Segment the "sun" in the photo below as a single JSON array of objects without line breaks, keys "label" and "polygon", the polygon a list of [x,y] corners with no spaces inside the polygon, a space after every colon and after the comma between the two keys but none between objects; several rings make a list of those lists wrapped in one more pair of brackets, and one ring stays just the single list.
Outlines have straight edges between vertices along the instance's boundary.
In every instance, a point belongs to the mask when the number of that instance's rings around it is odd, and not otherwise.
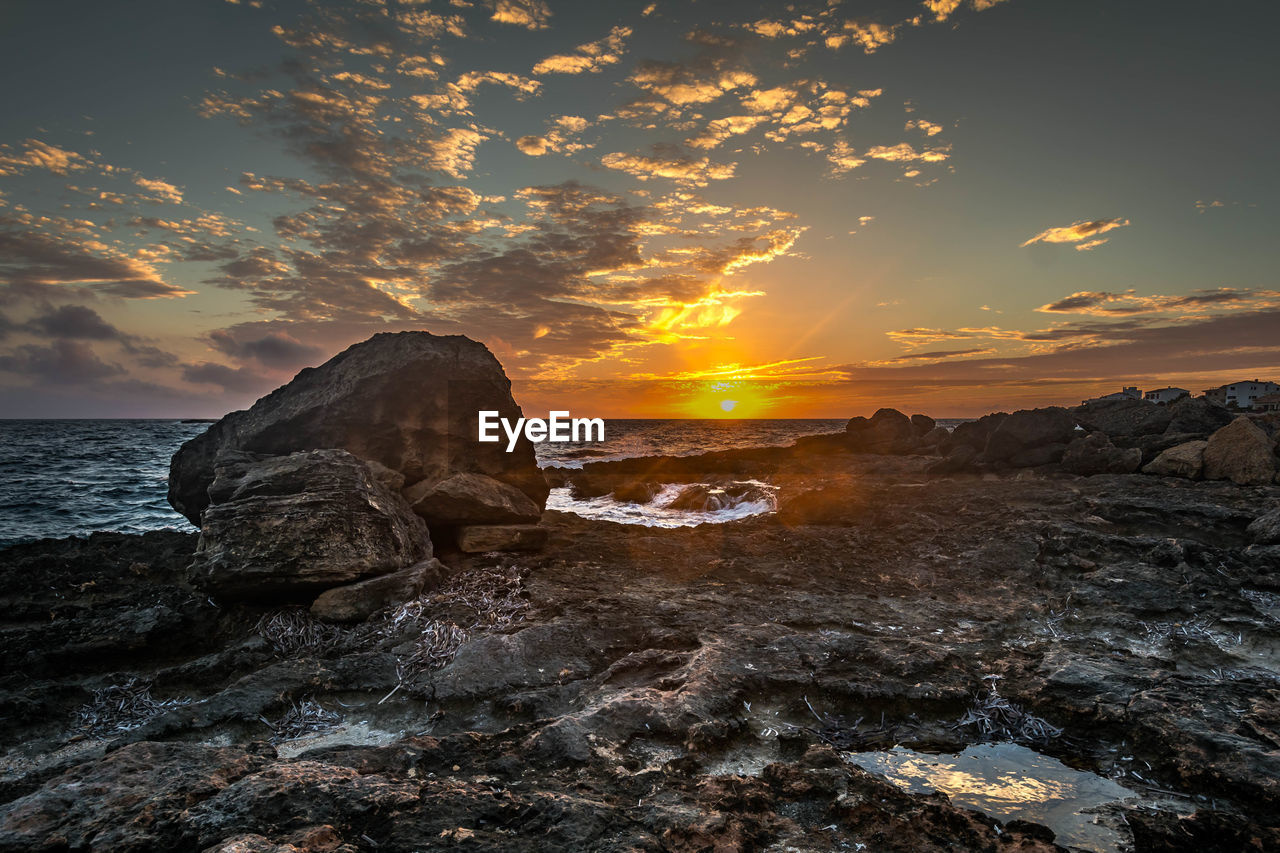
[{"label": "sun", "polygon": [[733,411],[739,402],[731,399],[725,399],[720,402],[720,409],[727,413]]}]

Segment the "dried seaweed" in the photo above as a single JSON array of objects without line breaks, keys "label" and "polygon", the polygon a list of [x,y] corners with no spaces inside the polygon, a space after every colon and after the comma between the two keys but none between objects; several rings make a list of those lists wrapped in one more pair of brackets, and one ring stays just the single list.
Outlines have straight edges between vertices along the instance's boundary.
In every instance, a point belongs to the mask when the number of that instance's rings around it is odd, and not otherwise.
[{"label": "dried seaweed", "polygon": [[273,732],[272,743],[289,740],[329,729],[341,723],[343,718],[339,713],[325,708],[312,698],[308,698],[299,703],[291,703],[290,707],[281,717],[274,721],[259,717]]},{"label": "dried seaweed", "polygon": [[977,726],[982,738],[997,740],[1021,740],[1043,742],[1059,737],[1063,730],[1028,712],[999,694],[996,685],[999,676],[987,676],[984,680],[988,682],[987,691],[976,694],[970,707],[954,727]]},{"label": "dried seaweed", "polygon": [[1200,617],[1182,622],[1173,622],[1143,623],[1147,639],[1151,642],[1162,645],[1167,644],[1188,645],[1194,643],[1209,643],[1221,649],[1240,645],[1243,641],[1243,635],[1239,632],[1233,634],[1212,630],[1216,622]]},{"label": "dried seaweed", "polygon": [[291,657],[303,654],[319,656],[328,656],[348,650],[352,644],[353,639],[350,632],[339,627],[316,619],[306,608],[295,606],[280,609],[264,615],[256,625],[255,631],[265,639],[280,657]]},{"label": "dried seaweed", "polygon": [[122,684],[110,686],[96,690],[91,701],[77,711],[78,728],[95,737],[135,729],[170,710],[191,704],[193,700],[188,698],[157,700],[151,696],[151,683],[135,677]]}]

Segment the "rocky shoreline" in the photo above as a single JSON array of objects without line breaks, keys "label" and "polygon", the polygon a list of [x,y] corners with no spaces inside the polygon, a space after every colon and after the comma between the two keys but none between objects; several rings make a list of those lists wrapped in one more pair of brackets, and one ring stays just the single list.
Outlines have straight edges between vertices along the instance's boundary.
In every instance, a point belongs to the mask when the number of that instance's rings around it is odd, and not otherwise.
[{"label": "rocky shoreline", "polygon": [[[1063,850],[1280,850],[1280,508],[1273,423],[1191,405],[1038,410],[989,417],[951,432],[890,410],[792,446],[593,463],[531,485],[526,471],[459,460],[394,450],[438,413],[398,432],[308,433],[305,405],[260,405],[221,422],[174,466],[175,504],[204,500],[202,536],[167,532],[45,540],[0,550],[0,624],[8,665],[0,679],[0,850],[276,851],[493,850]],[[1126,792],[1077,817],[1097,835],[1073,837],[1059,814],[967,808],[961,794],[911,793],[859,765],[913,756],[937,762],[984,745]],[[752,496],[741,480],[767,481],[778,511],[725,523],[670,529],[616,524],[549,510],[528,524],[550,487],[629,501],[653,500],[655,484],[683,483],[692,509]],[[1024,768],[1000,780],[1027,805],[1052,798],[1059,782]],[[341,386],[304,376],[264,400],[277,404]],[[1178,467],[1151,466],[1178,447]],[[505,394],[500,368],[485,387]]]}]

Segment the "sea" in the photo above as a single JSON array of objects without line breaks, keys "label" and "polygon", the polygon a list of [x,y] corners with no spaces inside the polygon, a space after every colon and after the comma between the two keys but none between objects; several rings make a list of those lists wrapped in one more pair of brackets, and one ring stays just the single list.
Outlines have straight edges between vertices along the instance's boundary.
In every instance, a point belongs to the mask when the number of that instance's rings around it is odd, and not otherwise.
[{"label": "sea", "polygon": [[[136,533],[163,529],[196,530],[166,502],[169,461],[182,443],[208,429],[209,423],[173,420],[0,420],[0,547],[47,537],[84,536],[97,530]],[[536,444],[540,466],[580,467],[587,462],[650,455],[690,455],[713,450],[791,444],[798,436],[842,431],[847,420],[613,420],[606,421],[605,440],[599,443]],[[576,502],[565,489],[553,490],[548,507],[625,523],[667,527],[726,521],[774,508],[770,500],[753,500],[711,512],[670,511],[665,507],[680,491],[668,486],[649,505],[619,504],[606,497]]]}]

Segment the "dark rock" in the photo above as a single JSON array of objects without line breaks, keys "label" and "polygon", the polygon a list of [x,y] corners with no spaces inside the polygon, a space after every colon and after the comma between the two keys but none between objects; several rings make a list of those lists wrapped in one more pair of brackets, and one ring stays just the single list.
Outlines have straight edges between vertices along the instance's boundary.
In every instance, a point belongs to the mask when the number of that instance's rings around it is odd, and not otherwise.
[{"label": "dark rock", "polygon": [[1020,452],[1048,445],[1069,443],[1075,436],[1075,421],[1071,413],[1059,406],[1039,409],[1018,411],[1002,419],[990,435],[982,456],[986,461],[1007,462]]},{"label": "dark rock", "polygon": [[1230,424],[1214,432],[1205,448],[1203,475],[1206,480],[1229,480],[1241,485],[1263,485],[1273,483],[1277,473],[1277,461],[1275,453],[1275,442],[1246,416],[1240,416]]},{"label": "dark rock", "polygon": [[869,419],[858,417],[851,419],[845,428],[849,447],[857,452],[891,454],[902,454],[911,452],[919,444],[917,431],[910,418],[895,409],[881,408]]},{"label": "dark rock", "polygon": [[925,472],[930,476],[946,476],[961,473],[969,473],[977,470],[977,459],[980,453],[974,447],[968,444],[960,444],[955,446],[947,456],[927,467]]},{"label": "dark rock", "polygon": [[1082,427],[1089,431],[1100,431],[1111,437],[1156,434],[1164,432],[1168,427],[1172,418],[1171,408],[1142,400],[1125,399],[1093,401],[1074,408],[1072,412]]},{"label": "dark rock", "polygon": [[229,454],[216,464],[216,479],[209,490],[217,502],[207,508],[191,575],[194,584],[228,599],[288,597],[391,572],[431,556],[431,545],[425,522],[413,514],[399,494],[389,491],[360,460],[344,450],[314,450],[258,460],[246,454]]},{"label": "dark rock", "polygon": [[458,473],[437,481],[424,480],[404,490],[403,495],[415,513],[434,524],[537,523],[542,509],[517,488],[488,476],[471,473]]},{"label": "dark rock", "polygon": [[1280,545],[1280,507],[1256,518],[1248,527],[1246,531],[1256,545]]},{"label": "dark rock", "polygon": [[575,500],[585,500],[606,495],[610,493],[614,487],[610,481],[603,477],[595,477],[582,472],[576,472],[569,477],[570,496]]},{"label": "dark rock", "polygon": [[950,437],[950,431],[943,427],[934,427],[921,438],[920,444],[922,448],[937,448]]},{"label": "dark rock", "polygon": [[1142,461],[1142,451],[1137,448],[1124,449],[1116,447],[1104,432],[1095,431],[1074,440],[1069,444],[1062,458],[1062,469],[1083,476],[1102,474],[1126,474],[1136,472]]},{"label": "dark rock", "polygon": [[678,510],[698,512],[713,512],[729,507],[731,503],[729,497],[723,489],[705,484],[694,484],[682,488],[677,497],[668,504],[668,508]]},{"label": "dark rock", "polygon": [[1020,449],[1006,459],[1000,461],[1007,466],[1015,468],[1037,468],[1058,463],[1062,460],[1069,445],[1059,442],[1049,444],[1039,445]]},{"label": "dark rock", "polygon": [[482,344],[461,336],[437,336],[424,332],[381,333],[340,353],[319,367],[302,370],[292,381],[256,402],[249,410],[229,414],[203,434],[185,443],[170,462],[169,503],[198,526],[214,476],[214,462],[226,449],[284,456],[300,450],[340,448],[404,475],[408,484],[464,472],[483,474],[517,487],[542,508],[549,488],[537,466],[531,444],[522,437],[512,453],[506,453],[506,442],[478,443],[478,411],[493,410],[512,421],[521,416],[500,363]]},{"label": "dark rock", "polygon": [[938,446],[939,451],[944,455],[950,455],[953,449],[961,445],[969,446],[980,453],[984,450],[991,435],[1000,423],[1010,415],[1001,412],[987,415],[975,421],[969,421],[958,424]]},{"label": "dark rock", "polygon": [[1142,455],[1143,464],[1149,463],[1167,449],[1192,441],[1208,437],[1195,433],[1178,433],[1166,432],[1162,434],[1150,434],[1134,436],[1123,436],[1114,438],[1113,443],[1118,447],[1139,449]]},{"label": "dark rock", "polygon": [[648,504],[661,490],[661,485],[656,483],[641,481],[635,481],[624,483],[614,488],[610,495],[614,501],[641,504]]},{"label": "dark rock", "polygon": [[910,421],[914,428],[918,436],[923,437],[935,429],[937,425],[935,419],[923,414],[915,414],[910,417]]},{"label": "dark rock", "polygon": [[1204,398],[1183,397],[1168,407],[1171,419],[1165,431],[1169,433],[1191,433],[1200,438],[1205,438],[1232,421],[1233,415],[1225,407],[1219,406]]},{"label": "dark rock", "polygon": [[493,551],[536,551],[545,547],[548,535],[547,529],[536,525],[474,525],[457,528],[457,545],[463,552],[478,553]]},{"label": "dark rock", "polygon": [[398,571],[327,590],[319,595],[310,607],[311,615],[329,622],[361,622],[380,610],[414,599],[424,592],[436,588],[445,578],[446,568],[437,560],[432,558]]},{"label": "dark rock", "polygon": [[237,780],[264,767],[275,753],[266,743],[246,746],[209,747],[196,744],[143,742],[122,747],[99,760],[78,766],[4,808],[0,816],[0,850],[183,850],[183,813],[187,807],[213,796]]},{"label": "dark rock", "polygon": [[1142,472],[1153,475],[1181,477],[1194,480],[1202,477],[1204,451],[1208,444],[1204,439],[1179,444],[1163,451],[1152,461],[1143,467]]}]

